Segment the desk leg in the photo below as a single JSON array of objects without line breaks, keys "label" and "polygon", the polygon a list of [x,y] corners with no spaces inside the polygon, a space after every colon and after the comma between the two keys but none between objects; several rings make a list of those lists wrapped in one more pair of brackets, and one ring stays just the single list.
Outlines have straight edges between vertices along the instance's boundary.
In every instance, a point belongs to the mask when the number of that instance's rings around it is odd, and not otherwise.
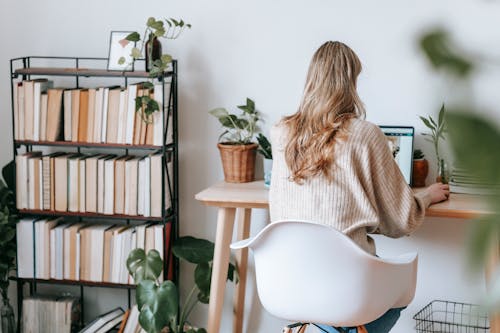
[{"label": "desk leg", "polygon": [[208,333],[215,333],[219,332],[224,298],[224,294],[226,283],[228,267],[230,251],[230,245],[232,237],[236,208],[219,208],[218,212],[215,244],[213,266],[211,281],[211,288],[209,304],[208,323]]},{"label": "desk leg", "polygon": [[[235,286],[234,302],[233,329],[233,333],[242,333],[244,313],[245,294],[247,275],[248,251],[247,247],[236,252],[236,258],[238,269],[239,282]],[[250,233],[251,209],[238,208],[237,211],[236,218],[238,225],[237,236],[237,240],[242,240],[248,238]]]},{"label": "desk leg", "polygon": [[[488,289],[494,281],[490,281],[491,278],[495,278],[495,272],[499,269],[500,261],[500,252],[499,241],[498,239],[494,239],[491,247],[490,254],[487,260],[485,273],[486,279],[486,285]],[[500,315],[497,311],[496,313],[490,313],[489,317],[490,325],[490,333],[500,333]]]}]

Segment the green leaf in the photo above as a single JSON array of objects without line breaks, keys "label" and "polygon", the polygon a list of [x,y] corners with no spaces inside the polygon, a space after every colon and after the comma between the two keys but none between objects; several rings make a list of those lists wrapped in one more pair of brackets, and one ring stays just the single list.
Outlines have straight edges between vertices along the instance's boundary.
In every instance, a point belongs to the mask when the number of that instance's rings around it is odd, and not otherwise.
[{"label": "green leaf", "polygon": [[210,110],[209,113],[210,114],[219,119],[225,117],[226,117],[229,115],[228,111],[224,108],[217,108]]},{"label": "green leaf", "polygon": [[[154,33],[155,36],[158,37],[162,37],[164,36],[166,31],[165,30],[163,27],[161,27],[157,29],[156,30]],[[162,25],[163,25],[163,22],[159,21]]]},{"label": "green leaf", "polygon": [[174,242],[173,251],[174,255],[179,258],[195,264],[205,263],[209,262],[213,260],[214,244],[208,240],[195,238],[190,236],[181,237]]},{"label": "green leaf", "polygon": [[159,332],[165,327],[170,324],[175,327],[178,315],[179,299],[177,288],[172,281],[164,281],[159,287],[152,281],[148,280],[144,280],[137,286],[136,297],[137,304],[140,310],[139,321],[142,327],[148,332]]},{"label": "green leaf", "polygon": [[134,47],[131,52],[131,56],[135,59],[141,58],[142,57],[142,53],[141,53],[140,49],[139,49],[136,47]]},{"label": "green leaf", "polygon": [[462,56],[462,53],[456,45],[455,46],[447,32],[438,28],[422,36],[420,40],[420,45],[421,49],[433,67],[439,70],[440,69],[444,70],[459,77],[465,77],[469,75],[473,68],[472,64],[469,60]]},{"label": "green leaf", "polygon": [[136,32],[133,32],[129,34],[124,38],[127,40],[133,42],[138,42],[140,39],[140,34]]},{"label": "green leaf", "polygon": [[155,24],[156,20],[154,17],[149,17],[146,23],[147,27],[151,27]]},{"label": "green leaf", "polygon": [[118,64],[121,65],[125,64],[126,58],[125,60],[125,56],[124,58],[123,56],[118,59]]},{"label": "green leaf", "polygon": [[170,19],[175,26],[179,26],[179,22],[175,19],[174,18],[170,18]]},{"label": "green leaf", "polygon": [[152,89],[154,88],[154,84],[150,82],[144,82],[143,84],[143,88],[146,89]]},{"label": "green leaf", "polygon": [[134,278],[135,282],[139,283],[144,280],[156,280],[160,275],[162,271],[163,267],[163,262],[158,251],[154,250],[150,250],[147,255],[145,253],[143,249],[138,248],[131,251],[127,259],[126,265],[129,272]]},{"label": "green leaf", "polygon": [[434,130],[435,128],[427,119],[421,116],[418,117],[421,119],[425,126],[426,126],[430,129]]},{"label": "green leaf", "polygon": [[243,128],[239,126],[239,120],[237,116],[233,114],[229,114],[229,115],[225,117],[219,118],[219,120],[222,125],[223,126],[229,128],[241,128],[239,129]]},{"label": "green leaf", "polygon": [[438,120],[438,124],[443,126],[444,128],[444,123],[445,109],[445,105],[443,104],[439,112]]},{"label": "green leaf", "polygon": [[435,127],[436,129],[438,127],[437,123],[436,123],[432,117],[433,116],[429,116],[429,118],[431,122]]},{"label": "green leaf", "polygon": [[195,332],[198,333],[207,333],[206,329],[202,328],[200,328]]},{"label": "green leaf", "polygon": [[469,172],[490,184],[500,184],[500,150],[498,149],[500,140],[500,132],[493,122],[489,121],[475,112],[473,113],[460,110],[450,110],[446,116],[446,121],[449,125],[449,138],[458,164]]},{"label": "green leaf", "polygon": [[16,161],[12,160],[10,162],[5,165],[2,169],[2,175],[5,182],[8,188],[11,192],[12,195],[15,188],[15,162]]},{"label": "green leaf", "polygon": [[172,56],[168,54],[165,54],[161,56],[161,60],[164,64],[168,64],[172,62]]},{"label": "green leaf", "polygon": [[211,264],[210,266],[208,262],[204,262],[197,265],[194,273],[195,279],[195,283],[203,297],[202,299],[198,298],[204,304],[204,300],[208,297],[209,298],[210,293],[211,277],[212,269]]},{"label": "green leaf", "polygon": [[499,219],[499,216],[488,216],[472,221],[473,227],[468,235],[468,245],[469,251],[467,251],[468,255],[468,262],[471,267],[477,270],[484,267],[486,258],[490,255],[495,238],[499,236],[500,227],[498,223]]}]

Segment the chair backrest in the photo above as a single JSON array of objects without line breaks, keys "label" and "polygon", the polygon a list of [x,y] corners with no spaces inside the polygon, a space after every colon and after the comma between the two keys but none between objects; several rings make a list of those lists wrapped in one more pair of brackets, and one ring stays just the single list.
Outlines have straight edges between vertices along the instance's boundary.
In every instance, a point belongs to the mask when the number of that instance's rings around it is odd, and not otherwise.
[{"label": "chair backrest", "polygon": [[305,221],[278,221],[267,226],[255,237],[231,244],[232,249],[251,248],[254,254],[257,289],[260,300],[266,310],[277,317],[293,321],[320,323],[340,327],[361,325],[375,320],[391,308],[409,305],[414,296],[416,284],[417,262],[417,253],[412,253],[393,258],[379,258],[366,253],[344,234],[328,226]]}]

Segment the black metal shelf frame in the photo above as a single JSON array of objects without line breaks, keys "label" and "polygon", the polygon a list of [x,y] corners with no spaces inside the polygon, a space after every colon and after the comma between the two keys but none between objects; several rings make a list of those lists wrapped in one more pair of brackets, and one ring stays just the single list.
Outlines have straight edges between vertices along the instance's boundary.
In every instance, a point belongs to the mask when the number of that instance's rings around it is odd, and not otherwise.
[{"label": "black metal shelf frame", "polygon": [[[18,150],[23,148],[27,151],[31,151],[35,146],[42,146],[64,148],[76,148],[79,153],[81,149],[123,149],[126,156],[130,151],[137,152],[162,152],[162,168],[165,172],[161,174],[162,190],[162,216],[158,218],[136,216],[57,212],[20,210],[19,216],[39,215],[56,216],[72,216],[82,218],[109,218],[125,220],[128,225],[132,220],[155,221],[164,225],[171,223],[170,240],[165,239],[167,233],[163,232],[163,238],[164,244],[169,244],[168,248],[163,247],[164,268],[164,276],[167,276],[171,258],[173,257],[173,272],[174,280],[178,285],[179,279],[179,261],[171,255],[172,244],[179,236],[179,163],[178,144],[177,61],[173,60],[170,69],[153,79],[163,82],[165,78],[171,78],[170,87],[169,105],[165,105],[165,93],[162,101],[165,123],[163,127],[163,142],[167,142],[167,130],[171,118],[173,134],[172,143],[160,146],[138,145],[107,144],[56,142],[39,142],[20,140],[15,140],[14,129],[12,136],[14,158],[18,155]],[[15,129],[14,116],[14,89],[16,80],[29,80],[33,77],[45,77],[62,76],[74,78],[74,86],[69,88],[80,88],[80,78],[96,77],[121,79],[125,87],[129,85],[129,79],[149,79],[149,72],[139,71],[124,72],[120,71],[110,71],[106,69],[108,59],[92,57],[56,57],[29,56],[10,59],[12,125]],[[127,290],[128,298],[128,306],[131,307],[131,290],[135,289],[135,285],[130,285],[107,283],[100,283],[85,281],[27,279],[13,276],[11,279],[17,282],[18,312],[18,318],[21,318],[22,308],[22,300],[24,296],[24,285],[28,283],[31,296],[36,293],[37,284],[72,285],[80,287],[81,323],[83,326],[84,310],[84,287],[118,288]],[[166,210],[165,201],[165,187],[170,193],[171,207]],[[55,67],[37,66],[37,63],[46,63],[52,61],[59,65]],[[173,178],[169,173],[167,163],[173,159]],[[18,333],[20,330],[20,320],[18,320]],[[68,64],[61,68],[63,62]],[[90,63],[92,67],[85,66]]]}]

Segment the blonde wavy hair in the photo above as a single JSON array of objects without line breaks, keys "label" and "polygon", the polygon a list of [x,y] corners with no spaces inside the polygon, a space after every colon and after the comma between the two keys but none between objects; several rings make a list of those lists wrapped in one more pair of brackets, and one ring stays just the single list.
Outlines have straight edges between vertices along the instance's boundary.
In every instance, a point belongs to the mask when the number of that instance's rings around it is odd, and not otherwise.
[{"label": "blonde wavy hair", "polygon": [[347,45],[337,41],[327,41],[315,53],[310,63],[302,99],[297,112],[290,116],[284,117],[281,122],[288,130],[288,142],[285,148],[285,156],[286,162],[291,172],[290,180],[300,184],[313,176],[324,175],[328,181],[332,181],[335,146],[338,142],[347,138],[347,126],[350,118],[365,116],[365,110],[356,90],[357,78],[362,68],[359,58]]}]

